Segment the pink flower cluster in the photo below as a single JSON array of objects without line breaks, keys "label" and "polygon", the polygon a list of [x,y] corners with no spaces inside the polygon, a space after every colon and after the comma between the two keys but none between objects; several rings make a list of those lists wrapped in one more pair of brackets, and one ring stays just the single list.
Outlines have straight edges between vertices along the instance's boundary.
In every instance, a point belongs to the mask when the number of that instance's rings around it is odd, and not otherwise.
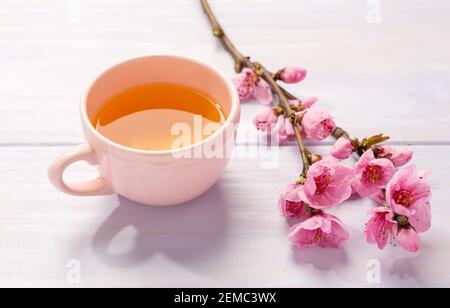
[{"label": "pink flower cluster", "polygon": [[352,180],[354,176],[354,171],[350,168],[342,164],[336,159],[332,157],[326,157],[311,166],[307,174],[306,180],[304,184],[289,185],[282,193],[279,200],[280,209],[285,217],[298,219],[300,222],[291,227],[289,234],[290,240],[299,247],[304,247],[317,246],[324,247],[328,246],[338,248],[349,238],[349,234],[343,223],[335,216],[325,213],[324,210],[339,204],[348,199],[352,193]]},{"label": "pink flower cluster", "polygon": [[[349,233],[341,220],[327,212],[334,207],[340,205],[354,194],[374,200],[380,205],[371,211],[371,216],[364,230],[367,242],[377,245],[380,249],[384,249],[388,242],[395,243],[409,252],[417,252],[421,246],[419,234],[429,230],[431,226],[430,186],[425,182],[425,175],[417,172],[415,165],[408,164],[413,154],[411,150],[381,145],[383,135],[378,135],[359,142],[344,135],[334,143],[329,156],[316,155],[319,159],[310,161],[312,164],[296,183],[290,185],[281,193],[278,204],[281,212],[285,217],[296,222],[289,230],[289,240],[300,248],[314,246],[340,248],[349,238]],[[303,101],[293,100],[289,101],[291,109],[295,111],[296,120],[287,117],[279,106],[268,106],[254,118],[254,124],[258,130],[269,132],[278,127],[277,133],[279,142],[293,141],[296,137],[294,123],[303,138],[319,141],[327,138],[335,131],[336,126],[332,116],[326,111],[314,106],[318,98],[312,97]],[[273,100],[271,89],[265,81],[250,69],[245,69],[233,79],[242,102],[254,97],[263,104],[270,105]],[[301,82],[307,74],[305,69],[298,67],[287,67],[277,72],[274,78],[287,83]],[[350,157],[354,152],[361,156],[353,168],[341,162]]]},{"label": "pink flower cluster", "polygon": [[[332,133],[336,126],[332,116],[326,111],[322,109],[313,107],[317,100],[314,96],[301,102],[294,100],[289,101],[294,108],[299,111],[297,113],[299,120],[298,124],[303,137],[319,141],[325,139]],[[241,101],[246,101],[253,98],[266,105],[270,104],[273,100],[273,96],[269,85],[252,70],[246,68],[232,80],[238,91]],[[264,131],[270,131],[276,127],[279,120],[279,116],[273,108],[269,107],[265,109],[254,118],[254,123],[257,129]],[[277,73],[284,82],[289,83],[300,82],[306,77],[306,70],[299,67],[287,67]],[[289,118],[285,117],[279,126],[278,133],[278,140],[281,142],[292,141],[295,137],[295,133],[294,128]]]},{"label": "pink flower cluster", "polygon": [[304,184],[289,185],[282,193],[279,200],[279,206],[282,213],[285,217],[300,220],[290,230],[289,237],[293,243],[300,247],[318,246],[323,247],[327,246],[337,248],[350,237],[344,225],[337,217],[325,213],[325,211],[343,203],[355,192],[362,197],[373,197],[378,196],[377,200],[383,204],[374,209],[371,217],[365,228],[366,239],[370,243],[377,244],[380,249],[384,248],[390,239],[406,250],[412,252],[417,252],[420,246],[419,234],[428,231],[431,225],[430,186],[424,182],[424,176],[417,173],[415,165],[409,165],[398,170],[390,160],[383,158],[375,158],[372,150],[368,149],[361,157],[354,168],[348,167],[332,156],[326,157],[311,166],[307,174]]},{"label": "pink flower cluster", "polygon": [[[293,105],[298,104],[301,111],[296,113],[299,119],[298,125],[303,137],[318,141],[322,140],[330,136],[336,126],[332,117],[329,113],[322,109],[310,107],[318,100],[315,98],[310,98],[301,103],[297,101],[290,101]],[[255,117],[254,122],[257,129],[267,132],[275,128],[279,121],[279,117],[273,109],[268,107]],[[282,143],[288,141],[293,141],[295,137],[295,133],[293,125],[289,118],[284,117],[278,129],[278,140]]]},{"label": "pink flower cluster", "polygon": [[430,186],[424,182],[423,176],[419,175],[414,165],[410,165],[398,171],[392,177],[383,193],[385,200],[383,205],[372,210],[372,216],[366,226],[365,230],[366,240],[370,243],[377,244],[380,249],[384,249],[390,238],[395,241],[404,249],[411,252],[417,252],[420,247],[420,238],[419,234],[428,231],[431,226]]},{"label": "pink flower cluster", "polygon": [[242,101],[248,100],[254,98],[261,102],[263,104],[268,105],[272,102],[273,98],[272,93],[270,87],[265,80],[261,78],[252,70],[248,68],[244,68],[243,71],[234,78],[233,77],[233,82],[238,92],[239,96]]}]

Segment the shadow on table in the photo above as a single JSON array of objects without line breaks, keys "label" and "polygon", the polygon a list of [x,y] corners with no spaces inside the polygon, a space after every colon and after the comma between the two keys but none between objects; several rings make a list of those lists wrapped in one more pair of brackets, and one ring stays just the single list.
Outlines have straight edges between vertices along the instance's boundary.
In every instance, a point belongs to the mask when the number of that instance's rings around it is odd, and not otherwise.
[{"label": "shadow on table", "polygon": [[[223,190],[216,184],[205,194],[190,202],[176,206],[166,207],[152,207],[136,203],[125,198],[119,196],[119,205],[97,230],[92,241],[92,247],[95,253],[103,262],[116,267],[129,267],[136,266],[144,262],[157,253],[165,255],[172,259],[181,263],[192,262],[201,262],[202,257],[206,258],[216,250],[220,248],[226,232],[228,220],[228,205]],[[126,238],[127,243],[131,240],[134,244],[130,250],[121,254],[110,253],[109,248],[113,240],[120,232],[129,227],[134,228],[136,233],[134,238]]]},{"label": "shadow on table", "polygon": [[308,264],[314,266],[315,269],[322,271],[334,271],[338,270],[341,266],[346,265],[348,261],[346,250],[343,248],[339,249],[327,248],[314,247],[306,249],[300,249],[293,247],[293,258],[296,263],[300,265],[304,265]]},{"label": "shadow on table", "polygon": [[435,232],[435,234],[440,234],[440,236],[430,236],[427,240],[422,242],[421,252],[415,254],[405,253],[406,257],[400,258],[393,262],[388,274],[402,281],[412,282],[413,286],[428,287],[445,287],[446,281],[449,256],[450,255],[447,248],[450,242],[450,238],[445,235],[445,230],[443,229],[433,228],[431,232]]}]

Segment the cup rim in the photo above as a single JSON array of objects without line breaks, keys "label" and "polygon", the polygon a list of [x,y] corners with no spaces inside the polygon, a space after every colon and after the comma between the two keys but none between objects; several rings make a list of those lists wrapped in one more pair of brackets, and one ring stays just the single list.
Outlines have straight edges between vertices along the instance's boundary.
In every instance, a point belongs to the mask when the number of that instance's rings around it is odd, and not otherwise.
[{"label": "cup rim", "polygon": [[[196,59],[191,57],[174,54],[157,54],[153,55],[134,57],[120,62],[102,71],[90,84],[90,85],[84,93],[80,104],[82,121],[87,123],[87,126],[91,133],[103,142],[116,149],[138,154],[153,155],[161,155],[172,154],[191,150],[214,139],[230,126],[234,121],[239,112],[239,105],[240,103],[238,94],[230,78],[229,78],[221,71],[217,67],[202,60]],[[180,60],[192,62],[196,64],[204,67],[212,71],[220,77],[231,94],[231,108],[226,120],[215,133],[202,140],[185,147],[168,150],[145,150],[128,147],[115,142],[107,138],[97,131],[89,119],[87,112],[87,99],[95,85],[101,78],[113,70],[121,66],[129,64],[130,62],[142,60],[150,58],[172,58]]]}]

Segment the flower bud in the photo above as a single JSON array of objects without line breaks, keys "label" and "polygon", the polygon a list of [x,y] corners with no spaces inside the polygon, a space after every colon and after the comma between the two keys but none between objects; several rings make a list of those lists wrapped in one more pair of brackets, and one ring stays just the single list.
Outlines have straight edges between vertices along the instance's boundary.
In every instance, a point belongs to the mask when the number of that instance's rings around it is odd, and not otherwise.
[{"label": "flower bud", "polygon": [[320,141],[328,137],[332,133],[336,126],[331,115],[327,112],[321,109],[315,108],[309,108],[303,116],[301,124],[304,130],[306,136],[311,139]]},{"label": "flower bud", "polygon": [[257,129],[259,130],[266,131],[270,131],[274,128],[276,123],[278,119],[278,115],[276,114],[272,108],[268,107],[269,108],[266,108],[254,118],[253,122]]},{"label": "flower bud", "polygon": [[338,159],[346,159],[352,155],[353,151],[353,147],[352,142],[348,138],[343,136],[338,139],[334,144],[330,153],[332,156]]},{"label": "flower bud", "polygon": [[303,68],[299,67],[286,67],[277,73],[278,76],[283,82],[288,83],[296,83],[300,82],[305,78],[307,74],[307,70]]},{"label": "flower bud", "polygon": [[386,158],[392,161],[396,167],[399,167],[404,165],[410,161],[413,155],[412,151],[405,148],[396,148],[385,145],[381,146],[378,146],[375,152],[379,158]]}]

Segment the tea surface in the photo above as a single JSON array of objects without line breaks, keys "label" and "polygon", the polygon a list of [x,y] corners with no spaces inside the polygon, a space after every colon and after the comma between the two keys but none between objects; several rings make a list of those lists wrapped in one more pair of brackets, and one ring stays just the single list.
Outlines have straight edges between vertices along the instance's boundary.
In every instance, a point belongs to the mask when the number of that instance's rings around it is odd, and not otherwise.
[{"label": "tea surface", "polygon": [[194,89],[179,85],[167,83],[150,83],[131,88],[109,99],[98,111],[93,124],[100,133],[112,141],[125,146],[137,149],[154,151],[167,150],[183,147],[198,142],[214,133],[221,124],[225,121],[225,117],[219,105],[206,95]]}]

